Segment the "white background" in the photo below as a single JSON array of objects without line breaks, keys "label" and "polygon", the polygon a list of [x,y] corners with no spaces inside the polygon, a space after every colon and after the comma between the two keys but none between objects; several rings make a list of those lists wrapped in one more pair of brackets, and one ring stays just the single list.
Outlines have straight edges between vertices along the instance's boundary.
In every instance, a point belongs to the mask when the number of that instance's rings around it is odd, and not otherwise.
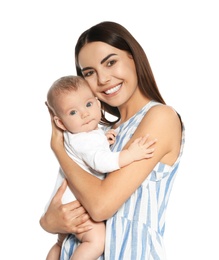
[{"label": "white background", "polygon": [[219,19],[217,1],[137,1],[124,1],[120,0],[102,1],[47,0],[41,1],[8,1],[0,1],[0,81],[1,87],[0,94],[1,132],[0,136],[1,154],[1,184],[0,195],[1,219],[0,223],[1,237],[1,259],[43,260],[56,237],[43,231],[39,224],[39,220],[52,190],[58,169],[58,165],[50,147],[50,124],[48,112],[44,104],[47,91],[54,80],[64,75],[75,74],[74,61],[74,46],[80,33],[91,26],[105,20],[109,20],[121,23],[133,34],[145,50],[148,57],[160,90],[167,103],[175,108],[181,115],[186,127],[186,144],[183,159],[171,195],[166,217],[165,241],[168,260],[180,260],[219,259],[218,244],[218,180],[219,170],[218,113],[217,98],[219,86],[219,49],[218,31]]}]

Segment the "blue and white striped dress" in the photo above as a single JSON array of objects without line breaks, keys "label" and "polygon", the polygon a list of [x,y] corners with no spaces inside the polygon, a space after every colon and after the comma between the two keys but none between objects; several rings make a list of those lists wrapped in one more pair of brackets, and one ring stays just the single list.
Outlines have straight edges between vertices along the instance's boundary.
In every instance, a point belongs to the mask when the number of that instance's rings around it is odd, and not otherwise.
[{"label": "blue and white striped dress", "polygon": [[[106,223],[106,239],[104,255],[98,259],[113,260],[165,260],[165,249],[163,243],[163,236],[165,228],[165,213],[172,187],[180,161],[183,150],[184,142],[184,127],[183,130],[180,154],[175,163],[171,166],[159,162],[147,178],[141,185],[122,206]],[[147,104],[135,115],[117,129],[118,134],[117,137],[116,142],[112,148],[115,151],[120,151],[130,139],[144,116],[151,107],[156,105],[160,105],[162,104],[152,101]],[[69,260],[70,256],[78,244],[78,242],[74,235],[70,235],[63,244],[61,260]]]}]

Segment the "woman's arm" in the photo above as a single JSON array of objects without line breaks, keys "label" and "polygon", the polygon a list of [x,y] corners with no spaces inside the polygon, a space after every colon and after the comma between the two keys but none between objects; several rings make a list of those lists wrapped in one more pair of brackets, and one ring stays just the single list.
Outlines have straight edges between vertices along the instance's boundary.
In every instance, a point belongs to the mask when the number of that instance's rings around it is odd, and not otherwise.
[{"label": "woman's arm", "polygon": [[119,208],[124,203],[146,178],[159,161],[170,165],[174,163],[179,153],[181,138],[181,127],[179,118],[172,108],[165,106],[156,106],[151,108],[138,127],[133,136],[128,143],[125,148],[135,139],[146,134],[150,135],[151,139],[157,138],[156,149],[152,158],[135,162],[130,165],[111,173],[103,180],[97,178],[84,171],[68,157],[63,144],[63,138],[62,133],[58,130],[52,121],[52,133],[51,146],[65,174],[70,188],[76,197],[86,209],[90,215],[94,220],[99,221],[106,219],[113,215]]}]

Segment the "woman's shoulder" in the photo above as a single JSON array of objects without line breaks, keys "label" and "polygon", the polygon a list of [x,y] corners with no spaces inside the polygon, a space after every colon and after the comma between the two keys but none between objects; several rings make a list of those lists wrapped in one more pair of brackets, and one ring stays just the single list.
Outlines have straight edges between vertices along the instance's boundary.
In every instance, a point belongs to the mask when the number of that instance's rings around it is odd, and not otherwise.
[{"label": "woman's shoulder", "polygon": [[166,105],[160,104],[162,105],[157,105],[150,108],[145,115],[142,120],[139,126],[139,128],[142,132],[146,131],[146,132],[155,134],[155,137],[169,139],[173,139],[173,136],[177,136],[177,138],[181,135],[182,129],[182,125],[181,119],[179,115],[174,108],[168,105]]},{"label": "woman's shoulder", "polygon": [[166,120],[169,121],[179,121],[180,117],[179,115],[174,108],[168,105],[158,103],[150,108],[147,112],[145,116],[150,117],[156,118],[156,119],[164,121]]}]

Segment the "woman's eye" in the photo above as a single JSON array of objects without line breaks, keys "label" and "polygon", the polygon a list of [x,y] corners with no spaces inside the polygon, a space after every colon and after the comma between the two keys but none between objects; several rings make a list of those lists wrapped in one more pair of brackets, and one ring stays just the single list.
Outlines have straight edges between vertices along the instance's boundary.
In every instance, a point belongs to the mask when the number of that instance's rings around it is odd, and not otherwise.
[{"label": "woman's eye", "polygon": [[86,105],[86,107],[91,107],[92,106],[92,102],[88,102]]},{"label": "woman's eye", "polygon": [[95,71],[87,71],[89,72],[84,73],[86,72],[83,72],[83,77],[87,77],[91,76],[94,72]]},{"label": "woman's eye", "polygon": [[72,110],[70,113],[70,115],[75,115],[77,112],[78,111]]},{"label": "woman's eye", "polygon": [[107,65],[109,67],[115,64],[116,62],[116,60],[112,60],[108,62]]}]

